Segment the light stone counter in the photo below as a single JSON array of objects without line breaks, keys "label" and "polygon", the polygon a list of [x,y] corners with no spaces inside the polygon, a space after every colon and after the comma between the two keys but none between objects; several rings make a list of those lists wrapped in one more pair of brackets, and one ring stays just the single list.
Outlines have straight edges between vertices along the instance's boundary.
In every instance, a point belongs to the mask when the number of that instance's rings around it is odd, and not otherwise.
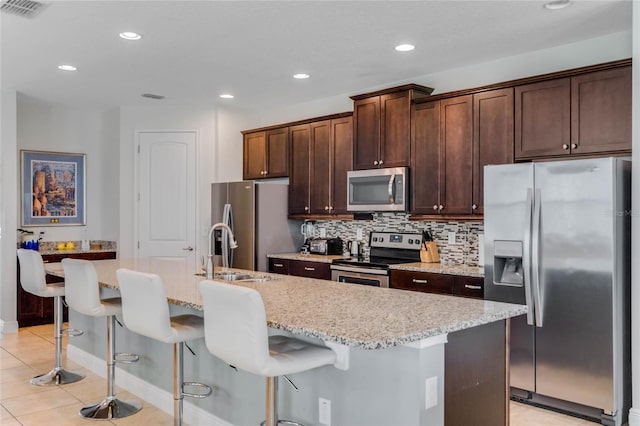
[{"label": "light stone counter", "polygon": [[[526,306],[423,293],[356,285],[347,285],[337,282],[273,274],[268,274],[278,279],[265,282],[238,282],[234,283],[259,290],[264,300],[269,327],[344,345],[366,349],[379,349],[405,344],[440,335],[525,314]],[[94,261],[99,281],[103,287],[119,289],[115,271],[121,267],[160,275],[164,281],[169,302],[197,310],[202,310],[202,301],[197,285],[204,278],[196,275],[196,268],[192,263],[181,260],[153,259],[142,258],[138,259],[119,259]],[[61,263],[46,264],[47,273],[63,276]],[[217,271],[229,270],[219,267]]]},{"label": "light stone counter", "polygon": [[432,263],[427,263],[415,262],[413,263],[408,263],[392,265],[391,264],[390,269],[410,271],[435,273],[476,277],[484,277],[484,271],[483,267],[475,266],[471,266],[456,264]]},{"label": "light stone counter", "polygon": [[271,258],[284,259],[302,261],[310,261],[322,263],[331,263],[335,259],[340,259],[345,257],[341,255],[323,255],[313,254],[291,253],[281,253],[279,254],[267,254],[267,258]]}]

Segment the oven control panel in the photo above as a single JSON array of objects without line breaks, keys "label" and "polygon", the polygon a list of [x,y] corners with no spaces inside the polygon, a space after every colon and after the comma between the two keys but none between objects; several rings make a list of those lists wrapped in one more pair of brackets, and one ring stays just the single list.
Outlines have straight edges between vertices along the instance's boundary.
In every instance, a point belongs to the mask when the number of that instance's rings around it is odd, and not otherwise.
[{"label": "oven control panel", "polygon": [[381,232],[377,232],[373,231],[370,236],[370,247],[406,249],[420,250],[422,241],[422,235],[418,233],[403,233]]}]

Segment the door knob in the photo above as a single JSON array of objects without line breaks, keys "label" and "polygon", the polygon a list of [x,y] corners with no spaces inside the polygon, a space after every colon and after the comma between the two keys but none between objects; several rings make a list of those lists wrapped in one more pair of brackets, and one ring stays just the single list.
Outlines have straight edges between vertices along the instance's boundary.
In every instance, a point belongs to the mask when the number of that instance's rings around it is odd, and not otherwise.
[{"label": "door knob", "polygon": [[192,251],[194,250],[193,247],[190,246],[188,247],[183,248],[184,251]]}]

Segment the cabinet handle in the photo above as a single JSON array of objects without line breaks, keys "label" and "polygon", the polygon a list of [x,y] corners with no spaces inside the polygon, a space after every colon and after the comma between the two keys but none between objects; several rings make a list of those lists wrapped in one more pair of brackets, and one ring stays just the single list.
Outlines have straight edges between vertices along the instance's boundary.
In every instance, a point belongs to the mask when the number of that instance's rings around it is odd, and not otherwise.
[{"label": "cabinet handle", "polygon": [[468,289],[477,290],[481,290],[482,288],[482,286],[477,285],[473,285],[465,284],[464,287]]},{"label": "cabinet handle", "polygon": [[329,206],[329,211],[331,211],[335,208],[333,206]]},{"label": "cabinet handle", "polygon": [[573,143],[572,142],[571,147],[572,149],[576,149],[578,147],[577,144]]},{"label": "cabinet handle", "polygon": [[439,205],[438,208],[439,211],[443,210],[444,206],[443,205]]},{"label": "cabinet handle", "polygon": [[423,284],[428,284],[428,281],[424,279],[414,279],[416,278],[412,279],[413,284],[414,283]]},{"label": "cabinet handle", "polygon": [[378,165],[378,161],[376,160],[374,160],[373,164],[376,165]]},{"label": "cabinet handle", "polygon": [[305,211],[308,211],[309,209],[308,205],[307,207],[306,205],[304,208]]},{"label": "cabinet handle", "polygon": [[566,150],[569,148],[569,145],[565,144],[563,144],[562,147],[565,151]]},{"label": "cabinet handle", "polygon": [[478,206],[475,204],[472,205],[472,210],[476,210]]},{"label": "cabinet handle", "polygon": [[438,210],[438,205],[436,204],[433,205],[433,210]]},{"label": "cabinet handle", "polygon": [[379,160],[378,164],[381,165],[383,165],[384,161],[383,160]]},{"label": "cabinet handle", "polygon": [[315,267],[306,267],[305,265],[304,270],[309,271],[315,271]]},{"label": "cabinet handle", "polygon": [[268,173],[268,171],[265,170],[264,173],[265,177]]},{"label": "cabinet handle", "polygon": [[283,267],[283,264],[281,263],[274,263],[273,266],[276,267],[281,267],[279,268]]},{"label": "cabinet handle", "polygon": [[329,206],[325,206],[324,210],[327,211],[329,210]]}]

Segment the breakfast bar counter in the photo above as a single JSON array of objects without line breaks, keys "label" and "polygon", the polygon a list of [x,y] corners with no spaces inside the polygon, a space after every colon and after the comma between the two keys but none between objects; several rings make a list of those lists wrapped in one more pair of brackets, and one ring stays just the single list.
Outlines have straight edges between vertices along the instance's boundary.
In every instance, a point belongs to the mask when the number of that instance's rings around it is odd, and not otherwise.
[{"label": "breakfast bar counter", "polygon": [[[508,328],[508,318],[527,313],[525,306],[383,288],[345,284],[337,282],[251,271],[217,268],[216,272],[243,272],[255,278],[232,283],[259,290],[264,301],[268,324],[273,334],[287,334],[318,343],[324,342],[339,354],[336,366],[327,366],[291,376],[301,391],[293,391],[287,386],[280,386],[282,417],[308,424],[318,424],[318,398],[332,400],[332,424],[395,426],[400,425],[444,426],[445,348],[448,334],[466,333],[491,327],[493,331],[486,343],[503,356],[495,377],[505,377],[505,332]],[[213,397],[185,404],[185,422],[192,424],[258,424],[263,418],[264,395],[262,379],[244,372],[232,370],[221,361],[208,353],[203,342],[195,341],[194,350],[199,356],[185,366],[186,378],[210,383],[215,388]],[[188,312],[202,315],[202,303],[197,284],[204,279],[193,263],[180,260],[140,258],[93,261],[106,298],[119,290],[115,270],[122,268],[157,274],[162,277],[173,314]],[[137,365],[123,366],[124,372],[116,377],[131,377],[131,384],[117,383],[124,388],[159,407],[169,406],[171,383],[169,348],[124,329],[118,332],[119,346],[123,351],[140,353],[142,360]],[[104,356],[97,348],[103,340],[103,327],[90,318],[71,311],[70,326],[92,332],[69,343],[68,357],[82,365],[99,364],[95,358]],[[64,275],[60,264],[46,264],[47,273],[60,276]],[[504,383],[498,399],[506,400]],[[466,406],[466,410],[487,408]],[[491,335],[500,337],[491,343]]]}]

